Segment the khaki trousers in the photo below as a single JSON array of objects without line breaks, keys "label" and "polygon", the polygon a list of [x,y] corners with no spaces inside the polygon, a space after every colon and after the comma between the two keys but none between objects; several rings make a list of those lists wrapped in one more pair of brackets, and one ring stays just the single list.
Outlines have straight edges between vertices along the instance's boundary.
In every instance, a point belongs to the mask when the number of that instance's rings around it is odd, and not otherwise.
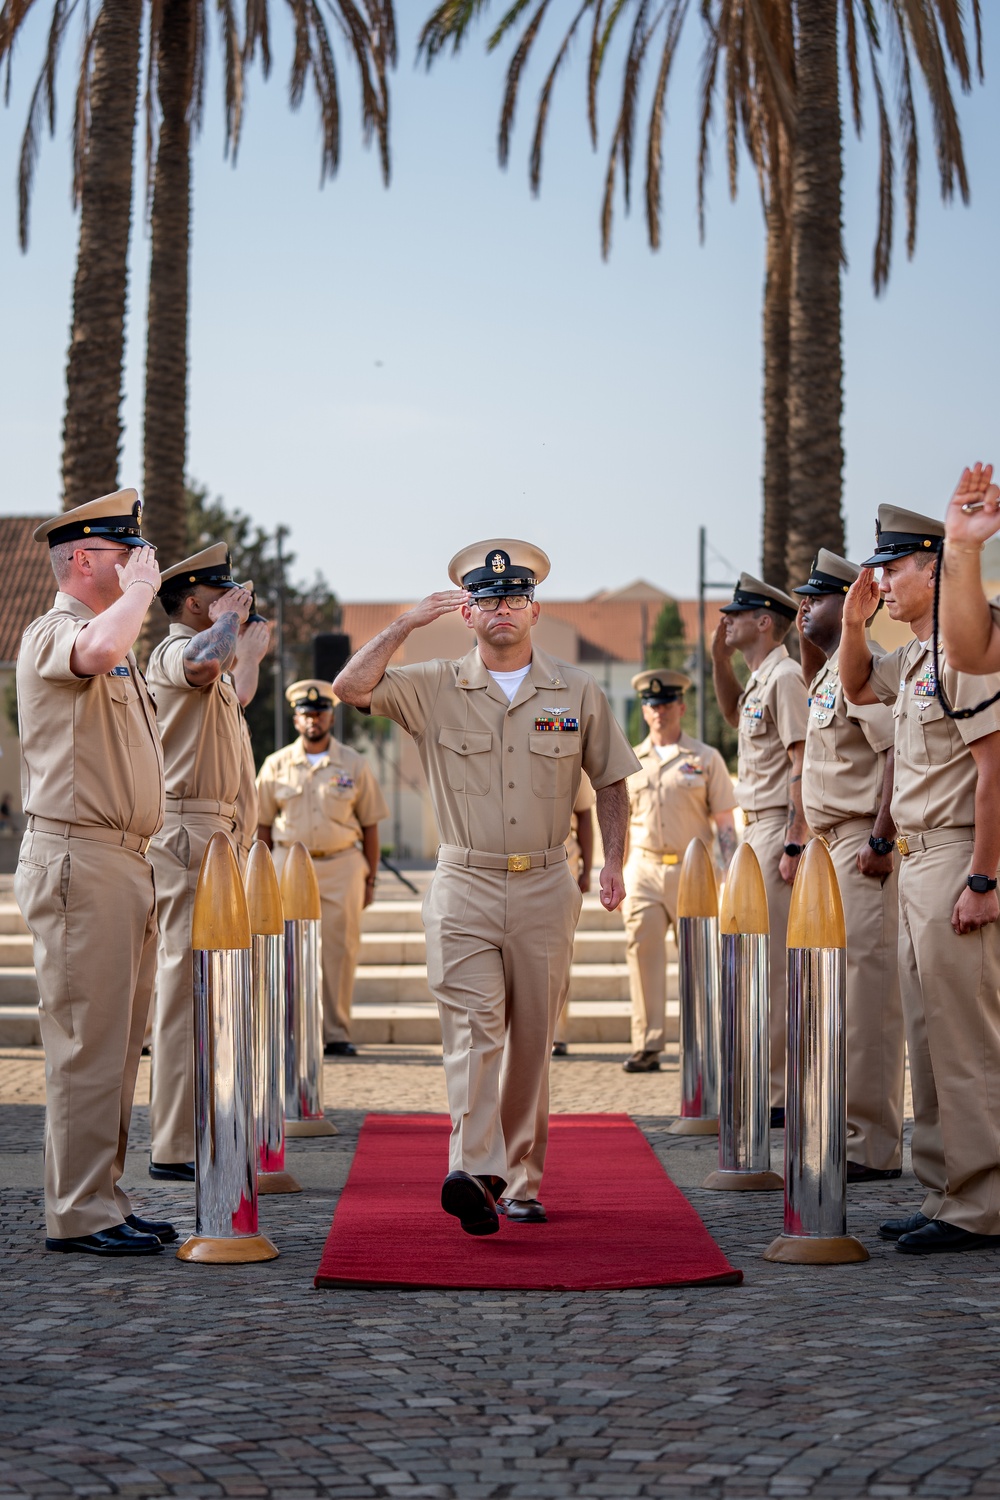
[{"label": "khaki trousers", "polygon": [[144,1024],[155,970],[156,930],[153,872],[144,856],[117,846],[30,831],[23,838],[13,891],[31,932],[40,1001],[40,1026],[46,1066],[45,1200],[47,1235],[57,1238],[84,1236],[119,1225],[132,1210],[121,1184]]},{"label": "khaki trousers", "polygon": [[[324,1043],[348,1041],[350,1036],[351,1001],[361,939],[361,927],[368,863],[361,850],[354,845],[332,857],[312,860],[321,896],[322,978]],[[273,853],[275,867],[279,877],[288,852],[288,846],[275,846]]]},{"label": "khaki trousers", "polygon": [[150,1096],[151,1159],[157,1163],[192,1162],[195,1152],[193,955],[191,945],[193,902],[203,856],[211,835],[220,830],[233,839],[233,821],[214,814],[170,812],[168,804],[163,827],[150,844],[149,853],[155,876],[159,937],[153,1021]]},{"label": "khaki trousers", "polygon": [[902,861],[899,876],[900,921],[899,972],[910,1064],[914,1117],[912,1152],[914,1173],[927,1191],[922,1213],[976,1233],[1000,1235],[1000,926],[993,924],[975,933],[957,936],[950,927],[950,916],[971,868],[971,840],[915,852]]},{"label": "khaki trousers", "polygon": [[666,939],[668,928],[674,928],[681,865],[659,865],[636,851],[629,855],[624,876],[627,895],[622,907],[627,938],[626,947],[631,1007],[631,1039],[633,1050],[662,1051],[665,1045],[666,1009]]},{"label": "khaki trousers", "polygon": [[784,809],[766,810],[746,827],[744,841],[752,847],[760,865],[766,890],[770,925],[769,964],[770,1105],[783,1108],[785,1101],[787,1006],[787,967],[786,938],[791,888],[780,876],[779,867],[785,841],[786,813]]},{"label": "khaki trousers", "polygon": [[507,1195],[521,1200],[538,1197],[548,1135],[548,1068],[557,1013],[565,993],[582,895],[565,862],[513,874],[440,863],[423,902],[429,987],[438,1002],[442,1033],[444,1067],[451,1120],[450,1169],[505,1179]]},{"label": "khaki trousers", "polygon": [[838,877],[845,915],[846,935],[846,1038],[847,1160],[880,1170],[892,1170],[901,1166],[905,1051],[903,1019],[898,980],[898,896],[896,871],[882,883],[857,871],[856,854],[867,842],[871,821],[860,821],[827,845]]}]

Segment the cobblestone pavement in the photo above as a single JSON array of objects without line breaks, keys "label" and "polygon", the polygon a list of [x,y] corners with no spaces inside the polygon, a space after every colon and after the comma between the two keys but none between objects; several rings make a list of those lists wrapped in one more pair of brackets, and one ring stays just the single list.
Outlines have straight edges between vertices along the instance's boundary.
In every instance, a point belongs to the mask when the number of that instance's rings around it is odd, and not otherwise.
[{"label": "cobblestone pavement", "polygon": [[[743,1287],[613,1293],[316,1292],[310,1283],[365,1111],[444,1108],[440,1060],[434,1049],[368,1048],[358,1060],[327,1066],[326,1088],[339,1136],[289,1143],[289,1165],[306,1189],[299,1197],[261,1199],[261,1223],[282,1251],[271,1264],[229,1268],[182,1265],[168,1251],[151,1260],[111,1264],[43,1253],[40,1202],[43,1067],[37,1052],[0,1053],[0,1180],[4,1189],[0,1407],[0,1495],[310,1497],[524,1497],[856,1497],[1000,1495],[1000,1366],[995,1329],[1000,1313],[999,1263],[991,1251],[925,1260],[904,1258],[873,1234],[879,1216],[918,1203],[914,1179],[850,1189],[849,1226],[872,1252],[868,1264],[832,1268],[771,1266],[759,1257],[781,1223],[781,1195],[716,1194],[697,1186],[714,1163],[715,1141],[669,1136],[665,1128],[678,1103],[676,1061],[660,1076],[628,1077],[609,1052],[588,1046],[552,1068],[555,1110],[629,1110],[746,1281]],[[171,1214],[183,1232],[193,1228],[192,1195],[185,1187],[151,1183],[145,1172],[146,1109],[138,1108],[126,1181],[141,1212]]]}]

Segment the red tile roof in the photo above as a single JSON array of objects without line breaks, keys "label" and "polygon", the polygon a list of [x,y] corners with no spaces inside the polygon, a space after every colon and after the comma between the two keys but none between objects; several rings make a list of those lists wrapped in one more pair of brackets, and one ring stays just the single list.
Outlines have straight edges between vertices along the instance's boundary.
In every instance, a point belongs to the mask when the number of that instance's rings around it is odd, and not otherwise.
[{"label": "red tile roof", "polygon": [[0,664],[12,664],[16,659],[22,634],[27,625],[51,606],[56,589],[49,559],[49,549],[32,541],[32,532],[46,517],[13,516],[0,518],[0,565],[3,575],[3,585],[0,591]]}]

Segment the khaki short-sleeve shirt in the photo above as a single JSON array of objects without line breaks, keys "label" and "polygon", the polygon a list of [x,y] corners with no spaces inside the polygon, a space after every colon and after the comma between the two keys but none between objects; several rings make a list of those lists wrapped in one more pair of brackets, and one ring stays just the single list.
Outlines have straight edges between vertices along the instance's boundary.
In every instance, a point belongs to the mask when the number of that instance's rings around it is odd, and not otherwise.
[{"label": "khaki short-sleeve shirt", "polygon": [[[895,751],[892,811],[900,835],[921,833],[942,827],[974,827],[977,769],[968,745],[1000,729],[1000,704],[995,704],[969,719],[953,720],[946,716],[937,696],[931,645],[914,639],[874,662],[868,684],[883,703],[891,704],[895,725]],[[968,676],[948,666],[943,664],[943,685],[953,708],[971,707],[1000,690],[1000,675]]]},{"label": "khaki short-sleeve shirt", "polygon": [[189,642],[198,632],[183,624],[171,624],[168,636],[152,651],[146,676],[155,702],[163,745],[167,799],[213,800],[235,806],[239,797],[243,757],[240,705],[230,672],[224,672],[208,686],[191,686],[184,673],[184,655]]},{"label": "khaki short-sleeve shirt", "polygon": [[806,740],[807,694],[799,665],[791,659],[784,645],[778,645],[750,677],[739,700],[737,801],[743,810],[759,812],[768,809],[784,809],[788,806],[789,750],[792,745]]},{"label": "khaki short-sleeve shirt", "polygon": [[722,757],[717,750],[682,733],[676,745],[669,747],[670,754],[662,760],[649,736],[635,748],[642,770],[628,779],[630,814],[628,841],[630,851],[644,849],[657,854],[674,853],[683,856],[692,838],[700,838],[711,848],[715,832],[713,815],[731,810],[737,805],[732,782]]},{"label": "khaki short-sleeve shirt", "polygon": [[149,838],[162,824],[164,799],[163,760],[154,707],[132,652],[109,673],[81,679],[71,671],[70,659],[79,631],[96,615],[73,596],[58,592],[52,609],[27,627],[22,638],[16,670],[24,810],[27,814],[80,825],[97,826]]},{"label": "khaki short-sleeve shirt", "polygon": [[256,770],[251,737],[245,714],[242,710],[240,716],[241,738],[241,775],[240,788],[237,804],[235,837],[240,848],[249,849],[255,839],[259,822],[256,783]]},{"label": "khaki short-sleeve shirt", "polygon": [[301,841],[310,852],[335,853],[356,845],[364,828],[375,825],[389,816],[389,810],[377,781],[363,755],[333,739],[324,755],[314,766],[310,764],[301,738],[265,759],[257,781],[259,823],[270,826],[274,845],[287,845]]},{"label": "khaki short-sleeve shirt", "polygon": [[[811,681],[802,783],[803,809],[810,827],[819,834],[851,818],[875,818],[881,804],[886,755],[894,741],[894,723],[891,711],[886,705],[853,705],[846,700],[839,677],[838,655],[836,651]],[[873,645],[873,655],[878,659],[884,652]]]},{"label": "khaki short-sleeve shirt", "polygon": [[436,661],[388,669],[372,693],[371,713],[392,718],[414,738],[429,785],[442,842],[492,853],[526,853],[559,846],[566,840],[583,770],[597,791],[631,775],[639,765],[599,686],[587,672],[558,661],[535,647],[528,673],[511,702],[486,669],[476,647],[461,661]]}]

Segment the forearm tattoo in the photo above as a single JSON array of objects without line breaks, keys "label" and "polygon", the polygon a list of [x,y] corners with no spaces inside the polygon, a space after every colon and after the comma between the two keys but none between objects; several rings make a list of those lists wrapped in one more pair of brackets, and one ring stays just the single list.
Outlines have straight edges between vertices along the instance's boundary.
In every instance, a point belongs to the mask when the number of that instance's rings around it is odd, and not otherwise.
[{"label": "forearm tattoo", "polygon": [[185,653],[186,658],[191,665],[209,662],[224,662],[234,654],[240,626],[240,616],[235,612],[228,612],[223,615],[209,628],[193,637]]}]

